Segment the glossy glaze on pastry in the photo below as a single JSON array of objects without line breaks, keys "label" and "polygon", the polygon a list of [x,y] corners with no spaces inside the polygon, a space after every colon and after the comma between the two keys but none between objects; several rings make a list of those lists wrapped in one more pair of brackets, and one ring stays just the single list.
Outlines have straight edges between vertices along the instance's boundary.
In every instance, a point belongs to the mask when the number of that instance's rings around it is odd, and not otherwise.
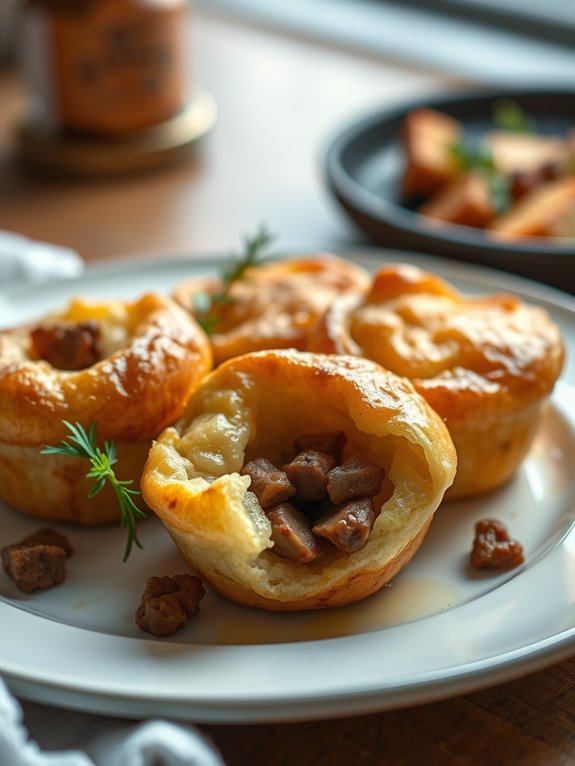
[{"label": "glossy glaze on pastry", "polygon": [[[62,312],[45,318],[36,325],[0,332],[0,497],[13,506],[37,516],[93,524],[112,520],[118,516],[118,506],[108,488],[94,498],[86,498],[91,481],[84,479],[87,467],[82,460],[59,455],[40,455],[43,446],[56,444],[70,435],[62,421],[79,422],[87,429],[95,422],[99,441],[114,440],[118,446],[118,476],[138,480],[152,438],[179,417],[189,396],[213,362],[207,337],[190,316],[171,300],[151,294],[132,302],[112,301],[97,303],[75,300]],[[54,345],[58,345],[60,335],[89,324],[98,326],[99,356],[83,369],[61,369],[45,358],[39,358],[34,339],[39,329],[54,333]]]},{"label": "glossy glaze on pastry", "polygon": [[310,348],[316,351],[364,356],[411,380],[416,389],[442,417],[449,429],[458,452],[458,474],[448,496],[457,497],[476,495],[500,485],[512,476],[526,454],[536,431],[539,412],[561,372],[564,352],[560,331],[542,308],[528,305],[514,296],[501,294],[482,297],[465,297],[439,277],[411,266],[397,264],[381,268],[375,275],[370,289],[361,297],[337,300],[326,314],[310,343]]},{"label": "glossy glaze on pastry", "polygon": [[[360,267],[333,255],[319,254],[301,258],[267,262],[249,269],[242,279],[234,283],[225,304],[213,306],[209,313],[218,318],[210,337],[216,364],[238,355],[252,351],[276,348],[304,348],[309,334],[318,318],[337,296],[348,291],[365,288],[369,281],[367,273]],[[199,295],[216,293],[220,286],[219,282],[212,278],[190,280],[179,285],[174,292],[174,298],[194,315],[199,313],[196,302]]]},{"label": "glossy glaze on pastry", "polygon": [[[142,490],[147,503],[159,516],[189,564],[225,596],[244,604],[275,610],[294,610],[339,606],[364,598],[382,587],[410,560],[422,541],[434,514],[455,473],[456,454],[445,425],[409,383],[365,359],[279,350],[252,353],[229,360],[208,376],[192,396],[182,420],[165,430],[153,446],[142,477]],[[333,549],[318,561],[306,564],[288,560],[274,552],[270,522],[250,489],[251,477],[239,474],[246,462],[261,457],[280,465],[294,442],[303,434],[320,434],[334,431],[346,434],[345,455],[362,454],[384,469],[385,477],[378,495],[373,499],[377,517],[366,546],[352,554]]]}]

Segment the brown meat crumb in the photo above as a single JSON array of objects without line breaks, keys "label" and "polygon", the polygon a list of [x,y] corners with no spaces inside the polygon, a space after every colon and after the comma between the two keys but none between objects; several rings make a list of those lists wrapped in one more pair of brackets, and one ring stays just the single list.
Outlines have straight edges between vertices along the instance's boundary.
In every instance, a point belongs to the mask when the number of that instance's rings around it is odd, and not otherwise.
[{"label": "brown meat crumb", "polygon": [[353,455],[342,464],[333,468],[329,471],[327,488],[331,500],[336,505],[358,497],[373,497],[379,493],[384,476],[384,471],[370,459],[361,455]]},{"label": "brown meat crumb", "polygon": [[265,458],[259,458],[246,463],[241,471],[241,475],[249,475],[251,479],[250,489],[256,496],[261,507],[265,509],[286,501],[294,495],[296,491],[294,487],[290,482],[285,472],[280,470]]},{"label": "brown meat crumb", "polygon": [[314,533],[329,540],[334,546],[343,551],[349,553],[355,552],[363,548],[366,544],[375,520],[375,515],[370,497],[352,500],[334,508],[332,512],[321,518],[313,527]]},{"label": "brown meat crumb", "polygon": [[73,549],[71,543],[65,535],[50,527],[44,527],[28,535],[15,545],[24,546],[31,546],[39,544],[44,545],[57,546],[63,549],[68,557],[73,553]]},{"label": "brown meat crumb", "polygon": [[319,561],[336,548],[346,553],[353,553],[366,545],[377,515],[373,500],[381,491],[385,471],[372,460],[359,454],[353,454],[342,464],[341,458],[347,439],[345,432],[306,433],[294,439],[294,449],[300,450],[290,462],[284,464],[282,472],[267,458],[258,458],[248,462],[240,472],[251,477],[251,489],[270,522],[274,554],[302,564]]},{"label": "brown meat crumb", "polygon": [[101,329],[98,322],[90,320],[76,323],[57,320],[43,322],[31,330],[30,335],[33,354],[39,359],[45,360],[58,369],[70,371],[82,370],[98,362],[101,357]]},{"label": "brown meat crumb", "polygon": [[314,434],[305,434],[297,438],[294,443],[295,450],[296,454],[311,450],[333,456],[338,463],[341,462],[343,453],[347,440],[346,432],[340,431],[335,432]]},{"label": "brown meat crumb", "polygon": [[189,574],[181,574],[172,576],[153,576],[148,579],[140,604],[135,614],[135,622],[143,630],[157,637],[166,637],[171,635],[186,624],[190,618],[197,615],[200,609],[200,603],[205,593],[202,581],[196,576]]},{"label": "brown meat crumb", "polygon": [[524,563],[524,555],[523,546],[517,541],[510,538],[506,526],[499,521],[494,519],[485,519],[477,522],[475,526],[475,536],[470,557],[471,566],[477,569],[512,569]]},{"label": "brown meat crumb", "polygon": [[295,487],[298,498],[306,502],[320,500],[327,496],[328,472],[334,467],[336,462],[333,456],[312,450],[308,450],[297,455],[294,460],[284,466],[284,470],[291,484]]},{"label": "brown meat crumb", "polygon": [[41,589],[45,589],[61,583],[65,578],[66,572],[65,565],[66,551],[59,546],[37,544],[32,546],[16,544],[3,548],[1,554],[3,567],[7,574],[12,578],[19,589],[25,592],[30,592]]},{"label": "brown meat crumb", "polygon": [[1,549],[0,553],[4,570],[14,581],[19,589],[25,592],[31,592],[38,589],[44,589],[61,583],[65,578],[66,573],[65,564],[65,558],[72,554],[73,549],[67,537],[51,527],[44,527],[28,535],[18,542],[9,545]]},{"label": "brown meat crumb", "polygon": [[306,516],[288,503],[282,503],[269,511],[268,515],[272,528],[271,538],[274,543],[273,551],[283,557],[301,563],[309,563],[319,560],[323,555],[322,547],[312,533],[310,522]]}]

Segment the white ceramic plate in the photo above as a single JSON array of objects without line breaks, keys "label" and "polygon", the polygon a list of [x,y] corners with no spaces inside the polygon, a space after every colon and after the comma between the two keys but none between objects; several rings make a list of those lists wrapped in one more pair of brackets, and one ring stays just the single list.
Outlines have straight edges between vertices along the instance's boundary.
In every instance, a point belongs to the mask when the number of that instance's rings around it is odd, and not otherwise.
[{"label": "white ceramic plate", "polygon": [[[140,525],[144,551],[136,550],[127,564],[121,563],[125,534],[116,527],[87,530],[61,525],[75,547],[65,583],[57,588],[29,595],[19,592],[4,573],[0,573],[0,671],[16,693],[26,698],[98,712],[135,716],[158,715],[219,722],[290,720],[365,712],[430,701],[508,680],[562,659],[575,652],[575,326],[575,301],[567,296],[506,275],[448,261],[375,251],[354,256],[372,268],[387,260],[409,260],[444,275],[461,289],[475,293],[506,289],[545,306],[563,329],[570,361],[544,415],[536,442],[518,475],[508,486],[484,499],[448,505],[439,510],[423,546],[405,571],[380,593],[359,604],[327,612],[274,615],[230,604],[211,592],[204,599],[200,616],[170,639],[155,640],[140,632],[132,619],[147,577],[186,570],[161,524],[154,518]],[[132,297],[151,289],[165,291],[193,273],[215,270],[217,261],[158,258],[125,261],[89,270],[82,278],[0,293],[0,326],[36,317],[63,304],[71,295]],[[466,567],[475,520],[487,516],[499,517],[526,548],[526,566],[505,575],[475,575]],[[0,547],[40,527],[38,521],[0,506]]]}]

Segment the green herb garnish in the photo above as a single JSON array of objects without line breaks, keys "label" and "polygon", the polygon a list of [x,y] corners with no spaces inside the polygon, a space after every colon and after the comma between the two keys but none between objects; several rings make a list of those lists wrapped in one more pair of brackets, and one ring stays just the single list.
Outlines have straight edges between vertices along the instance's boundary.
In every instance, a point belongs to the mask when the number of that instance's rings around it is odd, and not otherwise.
[{"label": "green herb garnish", "polygon": [[107,440],[104,444],[104,452],[96,444],[96,424],[92,424],[87,432],[81,424],[77,422],[73,424],[63,420],[64,425],[70,430],[71,434],[68,441],[62,440],[59,445],[43,447],[41,454],[55,454],[88,459],[91,465],[90,470],[86,473],[86,477],[96,479],[88,493],[88,497],[93,497],[101,491],[108,481],[116,494],[120,509],[120,523],[122,527],[126,526],[128,535],[123,560],[124,562],[129,558],[133,545],[143,548],[137,536],[136,521],[140,518],[145,518],[146,514],[136,506],[132,498],[140,494],[139,490],[129,488],[134,480],[118,480],[112,467],[117,461],[117,451],[115,442]]},{"label": "green herb garnish", "polygon": [[234,258],[223,267],[219,278],[220,288],[214,293],[200,293],[193,297],[196,313],[196,320],[209,336],[215,331],[219,318],[215,312],[218,308],[229,304],[233,301],[230,292],[233,285],[244,278],[248,269],[256,265],[263,252],[275,240],[275,235],[269,232],[265,226],[261,226],[254,236],[246,236],[243,240],[243,252],[239,258]]},{"label": "green herb garnish", "polygon": [[511,203],[511,179],[503,173],[494,170],[493,172],[487,172],[487,179],[491,201],[495,212],[500,213],[507,209]]},{"label": "green herb garnish", "polygon": [[459,139],[450,146],[450,154],[462,170],[470,170],[477,169],[490,171],[494,171],[495,167],[492,154],[488,147],[482,144],[476,145],[471,145]]},{"label": "green herb garnish", "polygon": [[530,116],[517,104],[512,100],[502,99],[495,102],[493,108],[493,121],[496,126],[506,131],[520,133],[536,133],[536,125],[534,119]]},{"label": "green herb garnish", "polygon": [[489,148],[483,144],[475,145],[469,145],[460,139],[450,146],[451,155],[463,171],[477,171],[484,175],[488,184],[489,192],[494,211],[498,213],[506,209],[510,203],[510,181],[495,165],[492,154]]}]

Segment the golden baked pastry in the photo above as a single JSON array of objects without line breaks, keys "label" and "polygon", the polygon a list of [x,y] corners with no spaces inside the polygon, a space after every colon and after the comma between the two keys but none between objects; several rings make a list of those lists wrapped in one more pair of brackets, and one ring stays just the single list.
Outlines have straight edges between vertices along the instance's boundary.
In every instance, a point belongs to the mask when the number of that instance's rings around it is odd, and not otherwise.
[{"label": "golden baked pastry", "polygon": [[[223,303],[214,305],[209,314],[217,319],[210,337],[216,364],[233,357],[252,351],[276,348],[304,348],[308,334],[318,318],[337,295],[355,289],[366,287],[369,280],[367,273],[360,267],[333,255],[317,254],[302,258],[268,262],[249,268],[241,280],[234,282],[227,300]],[[173,298],[193,314],[200,315],[196,302],[199,295],[216,293],[222,286],[215,278],[197,278],[181,283],[174,291]]]},{"label": "golden baked pastry", "polygon": [[[142,476],[142,491],[147,504],[158,514],[188,563],[225,596],[243,604],[283,611],[339,606],[362,599],[381,588],[409,561],[421,543],[434,514],[455,473],[456,454],[444,424],[409,383],[365,359],[311,354],[294,350],[255,352],[227,361],[207,377],[192,396],[181,421],[165,430],[153,445]],[[306,564],[286,558],[272,542],[271,508],[262,509],[250,476],[241,473],[248,462],[264,459],[277,466],[292,459],[291,447],[303,436],[312,444],[328,433],[344,434],[343,460],[358,453],[385,473],[378,492],[371,499],[375,520],[362,549],[347,553],[326,542],[322,557],[309,556]]]},{"label": "golden baked pastry", "polygon": [[312,350],[330,353],[351,354],[372,359],[399,375],[407,377],[446,423],[458,452],[457,478],[446,496],[451,498],[477,495],[497,487],[510,478],[526,455],[536,431],[541,406],[552,390],[562,368],[564,349],[559,330],[542,308],[528,305],[514,296],[501,294],[482,297],[465,297],[439,277],[411,266],[395,264],[383,267],[375,274],[371,287],[363,296],[335,301],[309,345]]},{"label": "golden baked pastry", "polygon": [[169,299],[151,294],[132,302],[110,301],[97,303],[75,300],[61,313],[52,315],[33,326],[20,327],[0,332],[0,497],[13,507],[41,517],[91,524],[103,523],[117,518],[119,508],[109,487],[91,499],[86,496],[92,482],[84,477],[88,468],[84,461],[72,457],[39,454],[43,446],[56,444],[70,435],[62,421],[79,422],[87,429],[95,422],[99,442],[115,440],[118,447],[117,473],[120,478],[133,479],[139,477],[153,437],[180,416],[188,397],[212,364],[211,349],[204,333],[189,315]]}]

